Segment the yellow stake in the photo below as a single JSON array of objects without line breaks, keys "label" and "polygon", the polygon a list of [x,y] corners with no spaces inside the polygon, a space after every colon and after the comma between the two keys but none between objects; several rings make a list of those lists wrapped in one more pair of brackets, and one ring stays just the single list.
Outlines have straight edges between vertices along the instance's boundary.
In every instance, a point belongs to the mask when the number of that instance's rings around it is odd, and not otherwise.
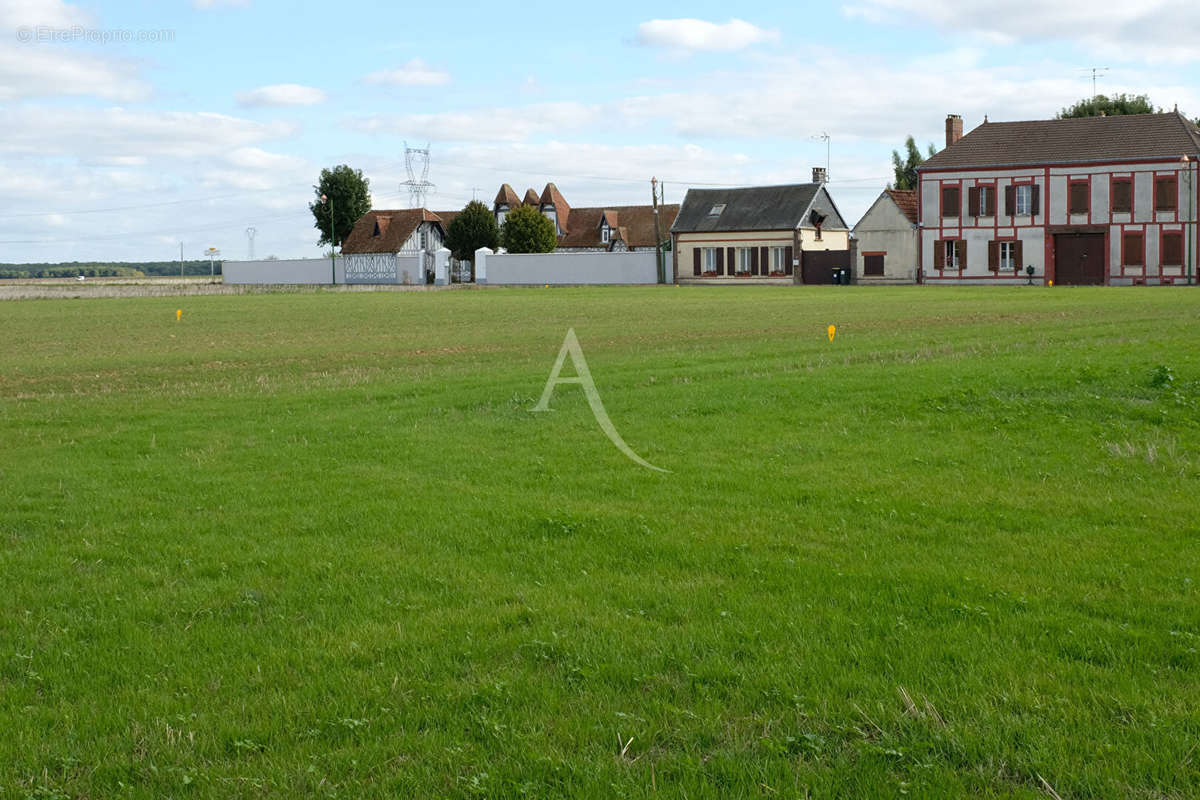
[{"label": "yellow stake", "polygon": [[181,321],[182,309],[177,309],[176,315],[177,319],[177,322]]},{"label": "yellow stake", "polygon": [[832,324],[828,326],[828,333],[829,341],[831,342],[834,340],[836,332],[836,326]]}]

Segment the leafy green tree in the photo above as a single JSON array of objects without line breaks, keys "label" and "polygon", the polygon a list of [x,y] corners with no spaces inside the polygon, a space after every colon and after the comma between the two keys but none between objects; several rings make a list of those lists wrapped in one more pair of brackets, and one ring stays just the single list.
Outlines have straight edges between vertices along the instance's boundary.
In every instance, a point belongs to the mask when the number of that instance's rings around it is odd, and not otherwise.
[{"label": "leafy green tree", "polygon": [[1128,95],[1123,93],[1110,97],[1103,94],[1081,100],[1073,105],[1064,109],[1055,116],[1060,119],[1101,116],[1114,116],[1155,113],[1162,110],[1156,109],[1147,95]]},{"label": "leafy green tree", "polygon": [[472,201],[452,220],[446,231],[445,246],[450,249],[454,258],[460,261],[473,261],[475,251],[483,246],[495,250],[499,245],[499,230],[492,210],[479,201]]},{"label": "leafy green tree", "polygon": [[499,232],[500,245],[511,253],[544,253],[553,251],[557,243],[555,224],[534,206],[520,206],[508,212]]},{"label": "leafy green tree", "polygon": [[[914,137],[910,135],[905,142],[905,149],[906,157],[902,158],[900,153],[894,150],[892,156],[894,175],[894,181],[891,188],[900,189],[916,189],[918,185],[917,167],[924,162],[926,157],[921,154],[915,142]],[[928,146],[928,157],[933,156],[937,151],[931,142]]]},{"label": "leafy green tree", "polygon": [[[346,239],[358,219],[371,209],[368,179],[360,171],[343,164],[330,169],[321,169],[318,185],[314,186],[314,201],[308,205],[315,219],[314,226],[320,233],[318,245],[330,244],[335,246]],[[322,194],[328,198],[326,202],[321,202]],[[331,238],[331,214],[333,226]]]}]

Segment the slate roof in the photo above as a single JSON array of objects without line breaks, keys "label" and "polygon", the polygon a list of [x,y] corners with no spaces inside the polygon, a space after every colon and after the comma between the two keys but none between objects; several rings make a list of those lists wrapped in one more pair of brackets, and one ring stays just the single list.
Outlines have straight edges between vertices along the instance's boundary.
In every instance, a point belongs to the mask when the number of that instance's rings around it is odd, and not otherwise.
[{"label": "slate roof", "polygon": [[1012,122],[985,122],[965,135],[956,143],[931,157],[918,167],[919,172],[975,167],[1035,166],[1057,164],[1161,159],[1174,160],[1185,154],[1192,155],[1200,154],[1200,129],[1177,112],[1164,113]]},{"label": "slate roof", "polygon": [[[445,224],[437,215],[425,209],[403,209],[401,210],[372,210],[363,215],[356,223],[350,234],[342,245],[341,251],[345,254],[372,253],[398,253],[412,234],[422,222],[433,222],[445,229]],[[380,234],[376,236],[377,221]]]},{"label": "slate roof", "polygon": [[918,224],[918,194],[916,190],[905,190],[887,189],[885,191],[908,220],[914,224]]},{"label": "slate roof", "polygon": [[[671,229],[673,233],[792,230],[799,224],[822,186],[816,183],[772,186],[711,189],[689,189],[674,225]],[[721,204],[726,206],[719,215],[713,216],[709,213],[713,207]]]}]

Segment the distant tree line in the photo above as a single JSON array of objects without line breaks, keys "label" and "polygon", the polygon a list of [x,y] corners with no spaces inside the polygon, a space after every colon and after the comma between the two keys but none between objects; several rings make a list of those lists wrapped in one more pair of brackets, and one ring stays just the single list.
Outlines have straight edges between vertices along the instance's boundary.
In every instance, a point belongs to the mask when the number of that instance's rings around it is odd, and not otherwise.
[{"label": "distant tree line", "polygon": [[[176,261],[161,261],[157,262],[71,262],[18,264],[0,263],[0,279],[47,278],[62,278],[83,275],[87,277],[123,277],[176,276],[180,275],[180,263]],[[190,276],[206,276],[210,274],[210,262],[206,260],[184,261],[184,274]],[[215,273],[221,275],[221,261],[215,263]]]}]

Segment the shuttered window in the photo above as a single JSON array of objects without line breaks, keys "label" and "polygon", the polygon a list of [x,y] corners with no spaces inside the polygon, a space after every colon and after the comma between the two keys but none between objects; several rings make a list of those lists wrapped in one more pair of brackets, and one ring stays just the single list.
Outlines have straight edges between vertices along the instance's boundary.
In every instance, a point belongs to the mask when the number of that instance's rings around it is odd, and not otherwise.
[{"label": "shuttered window", "polygon": [[747,275],[751,273],[752,248],[748,247],[737,247],[736,270],[736,274],[743,274]]},{"label": "shuttered window", "polygon": [[863,276],[884,276],[884,269],[885,255],[881,253],[865,254],[863,262]]},{"label": "shuttered window", "polygon": [[1015,216],[1030,216],[1034,213],[1033,208],[1033,200],[1035,187],[1030,184],[1023,184],[1015,187]]},{"label": "shuttered window", "polygon": [[1076,181],[1069,184],[1069,213],[1074,215],[1079,214],[1088,214],[1090,209],[1090,187],[1088,182],[1084,181]]},{"label": "shuttered window", "polygon": [[1159,176],[1154,179],[1155,210],[1168,212],[1177,210],[1178,194],[1177,182],[1175,176]]},{"label": "shuttered window", "polygon": [[960,214],[961,196],[959,187],[955,186],[944,186],[941,191],[942,210],[941,211],[943,217],[950,218],[957,218]]},{"label": "shuttered window", "polygon": [[1183,254],[1183,237],[1181,232],[1163,232],[1161,240],[1161,264],[1165,266],[1182,266],[1184,261]]},{"label": "shuttered window", "polygon": [[966,242],[962,240],[940,240],[935,243],[937,259],[934,267],[944,270],[959,270],[965,267],[966,261]]},{"label": "shuttered window", "polygon": [[1139,231],[1126,231],[1122,239],[1122,265],[1127,266],[1144,266],[1144,234]]},{"label": "shuttered window", "polygon": [[1133,183],[1132,178],[1118,178],[1113,180],[1112,185],[1112,191],[1111,210],[1116,213],[1131,213],[1133,209]]}]

